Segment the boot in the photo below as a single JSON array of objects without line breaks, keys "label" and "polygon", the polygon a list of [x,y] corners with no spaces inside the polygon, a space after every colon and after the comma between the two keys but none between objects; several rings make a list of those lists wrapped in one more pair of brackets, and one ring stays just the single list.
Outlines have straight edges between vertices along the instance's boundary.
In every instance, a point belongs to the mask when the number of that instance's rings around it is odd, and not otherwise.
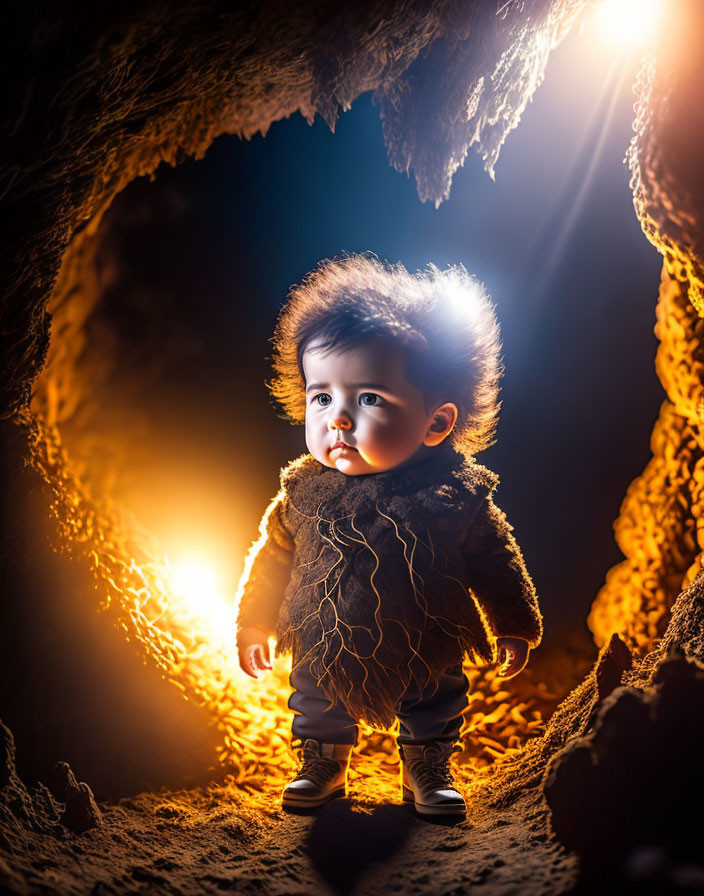
[{"label": "boot", "polygon": [[448,765],[449,758],[452,753],[460,751],[460,747],[448,742],[436,741],[418,745],[400,744],[399,749],[402,765],[403,802],[414,803],[417,813],[424,815],[441,815],[462,816],[467,812],[463,797],[453,786],[453,777]]},{"label": "boot", "polygon": [[284,789],[282,802],[283,808],[314,808],[334,798],[346,796],[347,774],[351,752],[354,745],[323,743],[309,737],[298,748],[300,765],[297,775]]}]

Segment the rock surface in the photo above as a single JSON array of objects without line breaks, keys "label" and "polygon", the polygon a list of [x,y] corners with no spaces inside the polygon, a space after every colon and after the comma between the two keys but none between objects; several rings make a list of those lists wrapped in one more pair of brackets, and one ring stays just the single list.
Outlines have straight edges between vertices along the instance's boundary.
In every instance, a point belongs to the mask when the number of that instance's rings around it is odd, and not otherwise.
[{"label": "rock surface", "polygon": [[69,765],[65,762],[59,762],[52,771],[49,781],[49,787],[54,797],[58,800],[65,803],[65,808],[60,820],[63,825],[76,833],[81,833],[100,824],[103,819],[90,788],[86,783],[77,781]]},{"label": "rock surface", "polygon": [[664,860],[694,867],[701,865],[701,840],[704,829],[700,807],[704,802],[704,768],[701,761],[701,746],[704,741],[704,665],[675,651],[659,664],[648,688],[619,686],[600,704],[593,730],[571,742],[552,762],[544,785],[553,830],[564,845],[580,854],[586,873],[595,875],[644,876],[647,863],[644,851],[655,851],[664,859],[652,867],[660,875]]},{"label": "rock surface", "polygon": [[[101,803],[102,824],[77,835],[58,822],[61,809],[44,786],[30,794],[11,769],[11,787],[0,788],[0,892],[14,894],[53,893],[68,896],[154,892],[176,896],[199,896],[229,892],[248,894],[384,894],[396,891],[412,894],[475,893],[493,896],[510,893],[555,894],[568,892],[576,879],[577,863],[547,832],[547,811],[531,796],[506,811],[474,812],[458,825],[429,824],[400,802],[400,791],[396,803],[369,807],[354,790],[348,800],[338,800],[309,815],[288,815],[280,811],[277,794],[268,812],[253,812],[242,789],[232,783],[176,792],[145,793],[113,804]],[[69,793],[75,779],[65,764],[52,778],[58,792]],[[379,775],[398,777],[398,768],[379,767]],[[12,743],[8,729],[1,729],[6,742]]]}]

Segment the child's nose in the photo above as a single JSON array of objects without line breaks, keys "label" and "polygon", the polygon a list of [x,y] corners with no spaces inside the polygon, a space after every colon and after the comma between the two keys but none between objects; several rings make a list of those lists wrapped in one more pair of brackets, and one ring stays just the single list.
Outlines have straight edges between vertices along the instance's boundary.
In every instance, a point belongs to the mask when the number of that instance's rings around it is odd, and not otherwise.
[{"label": "child's nose", "polygon": [[345,429],[346,430],[351,428],[351,422],[347,416],[339,414],[330,419],[328,423],[328,428],[331,430]]}]

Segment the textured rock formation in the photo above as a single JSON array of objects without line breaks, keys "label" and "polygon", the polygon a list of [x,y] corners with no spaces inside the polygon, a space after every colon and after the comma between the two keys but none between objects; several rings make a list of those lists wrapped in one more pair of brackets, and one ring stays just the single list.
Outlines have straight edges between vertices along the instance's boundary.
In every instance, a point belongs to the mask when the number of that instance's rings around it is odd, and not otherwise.
[{"label": "textured rock formation", "polygon": [[680,281],[687,284],[689,299],[701,315],[704,310],[704,180],[699,162],[704,138],[704,112],[701,95],[704,64],[700,50],[704,19],[704,8],[695,0],[685,0],[676,4],[667,4],[655,54],[644,63],[639,80],[635,127],[636,135],[631,143],[629,157],[636,210],[646,235],[663,254],[668,271]]},{"label": "textured rock formation", "polygon": [[687,656],[697,659],[704,664],[704,582],[700,575],[678,598],[673,608],[668,626],[657,652],[680,648]]},{"label": "textured rock formation", "polygon": [[649,651],[668,626],[669,612],[681,591],[701,575],[704,540],[704,364],[704,286],[704,182],[700,161],[704,142],[702,88],[704,65],[700,48],[704,25],[704,7],[695,0],[665,5],[665,16],[654,51],[644,62],[637,84],[635,134],[628,154],[636,212],[646,235],[664,256],[655,332],[661,341],[656,358],[656,370],[667,394],[651,438],[652,458],[643,473],[630,485],[615,526],[616,538],[626,558],[608,573],[606,583],[596,599],[588,622],[598,644],[603,644],[614,630],[620,632],[640,656]]},{"label": "textured rock formation", "polygon": [[58,762],[49,777],[49,788],[40,782],[29,790],[20,779],[15,768],[15,748],[13,736],[9,729],[0,722],[0,829],[4,838],[11,837],[12,828],[29,829],[41,833],[55,832],[58,823],[75,833],[81,833],[101,823],[101,814],[89,786],[85,782],[78,783],[68,763]]},{"label": "textured rock formation", "polygon": [[62,824],[76,833],[81,833],[100,824],[102,819],[101,813],[96,803],[90,788],[86,783],[77,781],[69,765],[64,762],[58,762],[52,771],[48,783],[54,797],[65,804],[65,808],[60,818]]},{"label": "textured rock formation", "polygon": [[40,833],[52,831],[59,822],[61,808],[55,801],[46,786],[40,783],[30,789],[26,788],[16,773],[14,739],[9,729],[0,721],[0,828],[11,849],[12,829],[28,829]]},{"label": "textured rock formation", "polygon": [[[704,867],[701,862],[701,839],[704,829],[699,807],[704,799],[704,775],[700,759],[704,728],[704,587],[701,574],[675,601],[664,635],[631,671],[629,659],[623,660],[624,645],[613,636],[610,645],[601,652],[600,660],[621,654],[622,676],[596,671],[597,681],[609,678],[609,687],[624,679],[628,685],[616,688],[603,700],[595,702],[587,725],[550,760],[543,787],[550,810],[554,834],[569,848],[579,853],[585,877],[600,876],[655,888],[698,887],[704,880]],[[556,723],[559,712],[550,720],[550,727]]]},{"label": "textured rock formation", "polygon": [[552,827],[565,846],[578,852],[590,873],[627,873],[629,862],[638,864],[637,851],[646,847],[659,849],[669,864],[701,864],[701,837],[704,830],[700,809],[704,795],[704,773],[701,762],[701,745],[704,734],[704,665],[674,653],[659,665],[649,688],[619,687],[601,704],[593,729],[584,737],[578,738],[554,759],[545,782],[545,794],[552,813]]},{"label": "textured rock formation", "polygon": [[530,738],[521,750],[505,758],[494,767],[487,779],[478,782],[472,795],[477,809],[508,807],[529,794],[529,805],[538,805],[541,797],[541,787],[547,765],[572,739],[587,734],[607,696],[626,679],[632,664],[632,657],[628,648],[618,635],[613,635],[608,644],[603,647],[593,668],[584,679],[559,705],[549,718],[543,736]]}]

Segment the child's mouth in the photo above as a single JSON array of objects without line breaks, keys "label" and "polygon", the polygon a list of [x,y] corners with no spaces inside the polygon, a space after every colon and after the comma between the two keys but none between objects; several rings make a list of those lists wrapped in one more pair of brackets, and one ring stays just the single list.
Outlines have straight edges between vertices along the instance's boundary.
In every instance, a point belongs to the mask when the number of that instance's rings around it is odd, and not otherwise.
[{"label": "child's mouth", "polygon": [[343,451],[347,450],[348,451],[356,451],[356,449],[346,443],[341,441],[337,441],[330,450],[330,453],[337,450]]}]

